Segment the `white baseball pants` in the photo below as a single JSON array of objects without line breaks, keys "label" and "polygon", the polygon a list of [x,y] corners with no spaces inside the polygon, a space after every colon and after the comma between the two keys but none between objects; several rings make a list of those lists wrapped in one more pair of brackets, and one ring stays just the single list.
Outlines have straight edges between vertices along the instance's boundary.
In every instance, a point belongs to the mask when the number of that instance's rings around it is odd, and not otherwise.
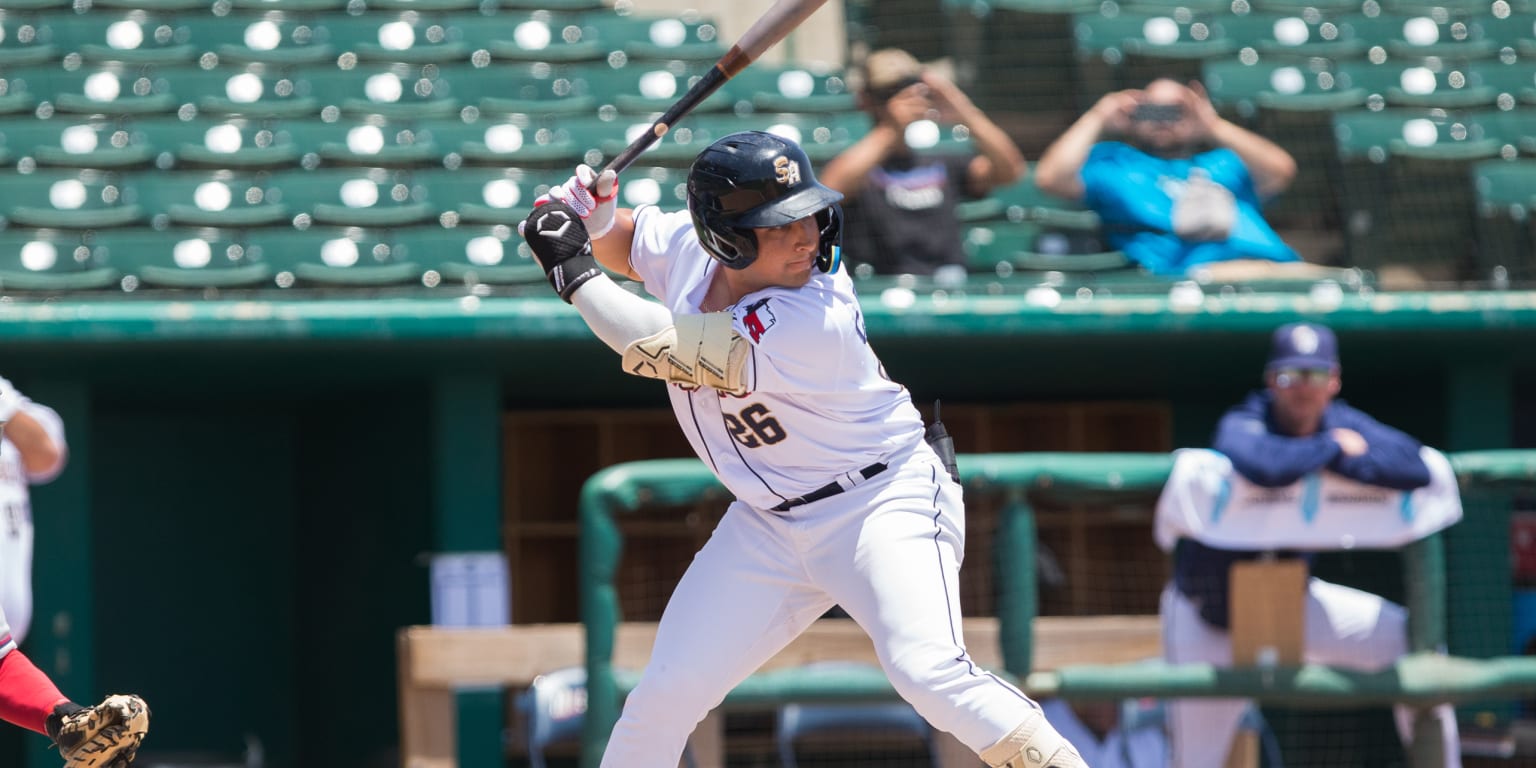
[{"label": "white baseball pants", "polygon": [[836,496],[778,513],[734,502],[682,578],[663,613],[649,665],[627,701],[602,761],[603,768],[676,768],[690,732],[728,692],[834,605],[840,605],[872,639],[880,662],[897,691],[933,726],[949,732],[978,753],[1000,741],[1039,708],[1016,688],[976,666],[968,656],[961,633],[958,579],[964,536],[963,496],[926,443],[888,461],[889,469]]},{"label": "white baseball pants", "polygon": [[[1407,614],[1404,608],[1374,594],[1310,578],[1305,606],[1305,661],[1370,670],[1385,668],[1407,652]],[[1171,768],[1211,768],[1223,764],[1243,713],[1250,702],[1244,699],[1190,699],[1173,700],[1168,703]],[[1175,663],[1206,663],[1230,666],[1232,659],[1228,633],[1202,622],[1196,606],[1170,584],[1162,591],[1161,608],[1165,660]],[[1444,734],[1446,768],[1461,768],[1460,747],[1454,711],[1448,704],[1433,709]],[[1400,706],[1394,708],[1400,737],[1407,743],[1412,735],[1413,710]]]}]

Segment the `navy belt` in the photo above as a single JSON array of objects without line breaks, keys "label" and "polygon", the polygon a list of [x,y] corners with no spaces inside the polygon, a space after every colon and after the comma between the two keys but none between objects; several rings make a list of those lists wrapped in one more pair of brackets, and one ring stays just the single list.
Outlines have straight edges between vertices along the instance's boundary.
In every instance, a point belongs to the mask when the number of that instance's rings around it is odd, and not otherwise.
[{"label": "navy belt", "polygon": [[[835,481],[799,497],[786,500],[770,509],[774,511],[783,512],[796,507],[825,499],[843,492],[848,489],[841,484]],[[864,481],[873,477],[888,469],[886,464],[877,462],[857,471]]]}]

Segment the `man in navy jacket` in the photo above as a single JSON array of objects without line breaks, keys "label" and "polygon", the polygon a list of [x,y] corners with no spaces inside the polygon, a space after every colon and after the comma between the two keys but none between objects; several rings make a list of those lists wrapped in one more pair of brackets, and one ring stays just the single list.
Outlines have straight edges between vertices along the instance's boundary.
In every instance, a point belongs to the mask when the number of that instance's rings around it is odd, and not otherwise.
[{"label": "man in navy jacket", "polygon": [[[1363,483],[1406,491],[1430,484],[1430,472],[1420,456],[1421,442],[1336,399],[1342,387],[1336,336],[1322,325],[1300,323],[1282,326],[1273,333],[1271,353],[1264,374],[1265,387],[1227,411],[1219,423],[1212,447],[1229,458],[1235,470],[1253,485],[1285,487],[1316,471],[1327,470]],[[1230,664],[1228,577],[1232,563],[1259,558],[1263,552],[1219,549],[1182,538],[1174,551],[1174,581],[1163,597],[1165,656],[1169,661]],[[1310,578],[1305,610],[1305,650],[1307,661],[1376,669],[1387,665],[1407,651],[1405,610],[1376,595]],[[1179,701],[1170,706],[1170,737],[1174,768],[1202,768],[1221,765],[1247,702],[1239,700],[1190,700]],[[1448,768],[1460,767],[1459,747],[1453,710],[1446,706],[1435,709],[1445,735]],[[1399,707],[1398,725],[1405,742],[1410,733],[1412,713]],[[1311,559],[1310,553],[1278,551],[1275,557]]]}]

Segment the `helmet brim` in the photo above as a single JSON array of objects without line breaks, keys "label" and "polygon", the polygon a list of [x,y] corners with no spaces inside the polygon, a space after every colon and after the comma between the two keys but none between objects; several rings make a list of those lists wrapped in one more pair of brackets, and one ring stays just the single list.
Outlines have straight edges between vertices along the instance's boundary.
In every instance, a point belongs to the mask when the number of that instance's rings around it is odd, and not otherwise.
[{"label": "helmet brim", "polygon": [[817,183],[792,194],[759,207],[736,218],[731,224],[741,228],[771,228],[785,225],[812,215],[842,200],[843,194]]}]

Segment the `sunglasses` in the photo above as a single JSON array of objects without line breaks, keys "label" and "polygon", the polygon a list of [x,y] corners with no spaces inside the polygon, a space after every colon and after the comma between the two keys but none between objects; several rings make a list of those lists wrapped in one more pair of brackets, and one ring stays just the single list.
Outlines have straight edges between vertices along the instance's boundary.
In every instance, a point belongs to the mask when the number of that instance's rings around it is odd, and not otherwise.
[{"label": "sunglasses", "polygon": [[1278,388],[1290,388],[1301,385],[1322,386],[1328,383],[1333,374],[1332,370],[1327,368],[1282,368],[1275,371],[1275,383]]},{"label": "sunglasses", "polygon": [[1158,122],[1169,123],[1181,121],[1184,117],[1185,111],[1183,106],[1175,104],[1162,104],[1144,103],[1138,105],[1131,114],[1131,119],[1140,122]]},{"label": "sunglasses", "polygon": [[870,89],[868,93],[870,99],[877,103],[883,103],[890,100],[894,96],[912,86],[922,82],[921,76],[909,76],[881,88]]}]

